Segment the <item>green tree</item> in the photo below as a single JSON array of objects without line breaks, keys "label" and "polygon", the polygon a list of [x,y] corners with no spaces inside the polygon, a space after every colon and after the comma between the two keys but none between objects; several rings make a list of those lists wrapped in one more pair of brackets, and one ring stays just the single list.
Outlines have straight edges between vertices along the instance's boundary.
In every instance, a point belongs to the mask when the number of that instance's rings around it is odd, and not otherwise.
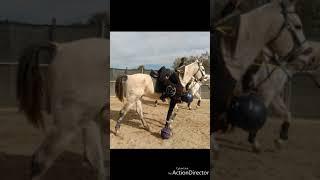
[{"label": "green tree", "polygon": [[[202,60],[204,68],[205,68],[206,73],[210,73],[210,57],[209,52],[206,52],[204,53],[199,56],[192,56],[186,57],[186,64],[189,64],[193,62],[197,59]],[[176,57],[174,61],[172,67],[174,69],[180,64],[181,60],[184,57]]]},{"label": "green tree", "polygon": [[109,24],[109,18],[107,12],[98,12],[94,14],[93,14],[88,20],[87,24],[94,25],[101,25],[102,21],[103,22],[107,25]]},{"label": "green tree", "polygon": [[139,65],[137,69],[139,70],[144,69],[145,69],[144,66],[145,65],[140,65],[140,67]]}]

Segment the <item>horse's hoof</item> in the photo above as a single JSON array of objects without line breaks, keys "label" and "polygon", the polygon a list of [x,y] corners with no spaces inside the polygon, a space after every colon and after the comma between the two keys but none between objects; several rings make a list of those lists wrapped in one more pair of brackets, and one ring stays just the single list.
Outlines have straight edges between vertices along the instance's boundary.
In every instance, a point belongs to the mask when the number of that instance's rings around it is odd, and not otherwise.
[{"label": "horse's hoof", "polygon": [[144,130],[150,131],[150,127],[148,126],[143,127],[146,129]]},{"label": "horse's hoof", "polygon": [[275,139],[274,142],[276,148],[280,150],[281,149],[282,149],[284,145],[284,141],[280,139]]},{"label": "horse's hoof", "polygon": [[82,166],[86,168],[93,168],[91,164],[87,158],[85,158],[82,162]]},{"label": "horse's hoof", "polygon": [[115,134],[116,136],[119,135],[120,132],[120,128],[116,127],[115,130]]},{"label": "horse's hoof", "polygon": [[31,178],[32,180],[36,180],[40,179],[40,175],[45,168],[45,165],[44,164],[39,162],[35,160],[35,155],[32,156],[31,167]]},{"label": "horse's hoof", "polygon": [[253,146],[252,149],[253,152],[258,154],[261,153],[261,148],[259,147]]}]

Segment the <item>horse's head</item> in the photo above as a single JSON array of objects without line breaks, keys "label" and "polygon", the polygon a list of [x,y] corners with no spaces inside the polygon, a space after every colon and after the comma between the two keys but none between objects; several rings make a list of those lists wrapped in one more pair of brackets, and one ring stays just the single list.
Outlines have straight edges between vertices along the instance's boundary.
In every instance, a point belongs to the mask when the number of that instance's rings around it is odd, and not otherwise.
[{"label": "horse's head", "polygon": [[210,81],[210,74],[206,74],[204,78],[205,83],[206,81]]},{"label": "horse's head", "polygon": [[196,70],[193,76],[194,76],[196,80],[201,81],[205,79],[206,79],[206,74],[205,69],[203,65],[203,61],[202,60],[198,60],[198,59],[194,62],[196,66]]},{"label": "horse's head", "polygon": [[285,61],[289,63],[295,67],[295,69],[302,69],[309,65],[315,61],[313,50],[310,45],[307,41],[303,31],[302,24],[300,19],[295,10],[295,5],[298,0],[273,0],[274,5],[277,13],[273,13],[274,19],[273,29],[272,31],[274,34],[273,38],[268,42],[268,47],[272,50],[277,54],[278,54],[281,61]]}]

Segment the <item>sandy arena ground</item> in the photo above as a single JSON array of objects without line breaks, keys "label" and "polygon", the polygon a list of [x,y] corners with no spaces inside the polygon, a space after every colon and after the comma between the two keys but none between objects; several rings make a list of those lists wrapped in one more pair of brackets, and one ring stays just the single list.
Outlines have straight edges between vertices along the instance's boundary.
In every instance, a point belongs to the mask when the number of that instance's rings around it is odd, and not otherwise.
[{"label": "sandy arena ground", "polygon": [[220,152],[217,160],[214,161],[214,176],[211,172],[214,180],[320,180],[320,120],[295,119],[294,118],[289,130],[289,141],[284,148],[280,150],[275,147],[273,141],[275,138],[279,137],[279,132],[281,120],[273,118],[268,120],[266,126],[258,133],[258,139],[262,147],[262,152],[259,154],[252,153],[251,148],[247,140],[247,133],[246,133],[240,129],[236,129],[235,133],[218,136],[217,141],[220,145]]},{"label": "sandy arena ground", "polygon": [[168,105],[162,102],[156,107],[154,107],[154,100],[149,99],[143,100],[143,109],[145,120],[150,125],[151,132],[145,130],[135,110],[132,110],[127,114],[122,123],[119,135],[115,136],[114,132],[115,132],[114,128],[116,124],[116,121],[119,117],[119,112],[123,105],[116,97],[111,97],[110,102],[110,127],[111,135],[110,133],[111,149],[210,149],[210,138],[209,134],[210,122],[210,104],[209,100],[202,100],[201,108],[195,109],[196,99],[192,105],[194,109],[189,111],[186,104],[180,104],[178,112],[173,124],[173,136],[167,140],[162,140],[160,133],[161,129],[164,127],[166,114],[168,110]]},{"label": "sandy arena ground", "polygon": [[[30,180],[31,174],[31,155],[41,142],[43,138],[43,136],[39,130],[35,129],[26,121],[25,117],[14,109],[0,109],[0,120],[1,124],[0,129],[0,180]],[[56,160],[51,168],[47,172],[43,179],[48,180],[87,180],[96,179],[96,174],[92,168],[87,164],[83,163],[81,138],[79,138],[71,144],[63,154]],[[50,119],[45,122],[50,122]]]}]

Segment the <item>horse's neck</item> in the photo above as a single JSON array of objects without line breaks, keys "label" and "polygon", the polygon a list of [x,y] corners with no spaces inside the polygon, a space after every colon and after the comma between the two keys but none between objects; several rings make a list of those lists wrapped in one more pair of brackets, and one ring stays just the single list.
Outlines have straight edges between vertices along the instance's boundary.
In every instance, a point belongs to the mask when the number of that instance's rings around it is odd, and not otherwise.
[{"label": "horse's neck", "polygon": [[[260,82],[266,80],[262,87],[264,89],[267,91],[273,89],[283,90],[285,84],[288,80],[288,77],[286,73],[280,68],[273,65],[267,64],[266,66],[264,63],[264,67],[260,68],[260,69],[255,76],[255,84]],[[273,73],[270,75],[271,72]],[[275,68],[276,68],[275,71],[274,69]],[[274,72],[272,72],[273,71],[274,70]],[[269,76],[271,77],[268,77]],[[269,79],[266,79],[267,78]],[[273,88],[270,88],[271,87]]]},{"label": "horse's neck", "polygon": [[240,81],[242,77],[248,68],[253,63],[255,59],[264,47],[265,47],[266,43],[272,39],[273,33],[270,33],[269,31],[272,24],[272,17],[270,21],[270,17],[273,11],[273,4],[269,4],[245,14],[241,15],[241,17],[237,40],[234,52],[231,52],[226,45],[227,40],[224,38],[222,38],[221,44],[223,56],[226,64],[226,66],[235,80]]},{"label": "horse's neck", "polygon": [[197,71],[197,66],[196,68],[197,64],[195,63],[191,63],[193,64],[190,64],[185,67],[185,71],[183,76],[182,77],[179,73],[179,79],[182,86],[185,87],[187,84],[188,83],[190,82],[192,78],[195,74]]}]

